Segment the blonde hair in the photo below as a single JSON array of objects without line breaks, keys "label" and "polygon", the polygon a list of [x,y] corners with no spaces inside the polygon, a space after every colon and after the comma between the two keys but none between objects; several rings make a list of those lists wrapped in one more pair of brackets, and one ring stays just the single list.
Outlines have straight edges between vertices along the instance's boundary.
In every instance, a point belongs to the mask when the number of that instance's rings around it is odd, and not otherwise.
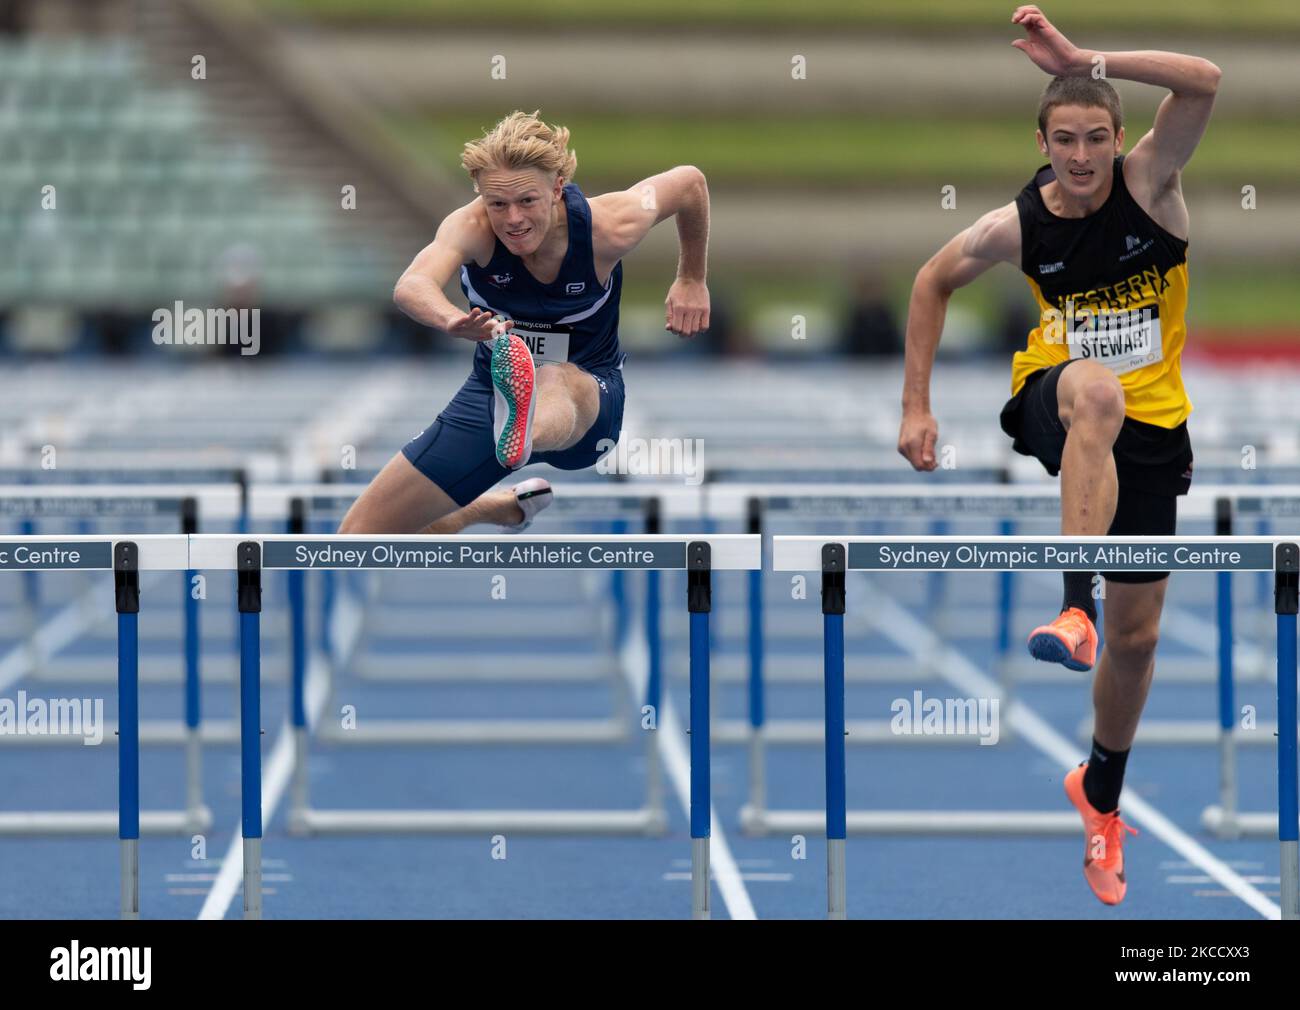
[{"label": "blonde hair", "polygon": [[576,154],[568,148],[570,134],[567,128],[561,126],[551,127],[539,118],[540,109],[530,114],[516,110],[502,120],[491,130],[478,139],[465,144],[461,159],[462,167],[472,176],[477,192],[479,172],[488,169],[514,170],[532,168],[561,177],[567,182],[573,180],[577,164]]}]

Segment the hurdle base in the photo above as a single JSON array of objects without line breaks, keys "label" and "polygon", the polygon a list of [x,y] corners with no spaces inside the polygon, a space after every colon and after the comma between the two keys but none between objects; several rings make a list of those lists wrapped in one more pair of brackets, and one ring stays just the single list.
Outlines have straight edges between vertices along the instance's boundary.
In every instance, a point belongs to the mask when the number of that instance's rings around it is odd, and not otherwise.
[{"label": "hurdle base", "polygon": [[628,721],[623,719],[523,720],[498,719],[480,720],[422,720],[377,719],[365,721],[348,730],[332,725],[321,728],[317,740],[334,745],[382,746],[388,745],[473,744],[522,745],[545,744],[563,745],[625,742],[628,738]]},{"label": "hurdle base", "polygon": [[642,809],[633,810],[408,810],[332,810],[310,809],[296,812],[291,819],[290,831],[305,835],[392,834],[423,834],[440,835],[508,833],[534,835],[624,835],[661,836],[667,833],[667,816],[662,810]]},{"label": "hurdle base", "polygon": [[[90,812],[43,811],[39,812],[0,812],[0,836],[52,835],[57,836],[118,835],[118,813],[114,811],[96,811]],[[140,816],[140,834],[154,836],[184,835],[211,830],[213,822],[212,811],[204,805],[195,815],[185,811],[141,811]]]},{"label": "hurdle base", "polygon": [[588,653],[561,653],[545,656],[530,657],[526,663],[513,662],[499,655],[474,655],[432,659],[425,653],[384,655],[371,659],[355,659],[351,671],[361,680],[379,683],[402,682],[439,682],[480,681],[521,683],[559,681],[566,682],[600,682],[610,679],[613,660],[599,656],[595,661]]},{"label": "hurdle base", "polygon": [[[139,743],[143,746],[184,746],[189,740],[189,727],[180,720],[141,720],[139,724]],[[84,735],[68,734],[30,735],[0,734],[0,747],[88,746]],[[237,721],[221,719],[204,721],[200,726],[200,739],[206,745],[234,745],[239,743],[239,726]],[[118,723],[106,721],[103,725],[103,744],[114,746],[118,743]]]},{"label": "hurdle base", "polygon": [[1219,838],[1227,840],[1236,839],[1278,839],[1278,813],[1238,812],[1227,816],[1221,807],[1214,805],[1204,808],[1201,817],[1202,827],[1212,832]]},{"label": "hurdle base", "polygon": [[[1072,812],[1010,810],[1006,811],[956,811],[878,810],[880,811],[847,811],[846,824],[848,835],[959,835],[1075,836],[1083,829],[1079,816]],[[759,836],[786,832],[824,834],[826,829],[825,812],[812,810],[757,810],[747,805],[741,809],[741,827],[747,835]]]},{"label": "hurdle base", "polygon": [[[978,733],[926,735],[894,732],[891,722],[879,720],[851,720],[846,723],[846,744],[851,745],[978,745],[982,738]],[[783,719],[772,719],[762,724],[763,743],[770,745],[789,745],[820,744],[824,741],[825,724],[823,719]],[[711,730],[713,743],[749,743],[754,730],[747,720],[719,719],[715,721]],[[1004,728],[999,737],[999,741],[1005,741],[1009,735]]]},{"label": "hurdle base", "polygon": [[[1221,740],[1222,730],[1215,720],[1176,720],[1156,719],[1139,724],[1134,743],[1146,745],[1205,745],[1216,744]],[[1277,723],[1269,721],[1260,721],[1253,730],[1236,729],[1232,734],[1233,744],[1241,746],[1276,746]],[[1093,725],[1091,718],[1087,718],[1079,724],[1076,736],[1080,742],[1091,744]]]}]

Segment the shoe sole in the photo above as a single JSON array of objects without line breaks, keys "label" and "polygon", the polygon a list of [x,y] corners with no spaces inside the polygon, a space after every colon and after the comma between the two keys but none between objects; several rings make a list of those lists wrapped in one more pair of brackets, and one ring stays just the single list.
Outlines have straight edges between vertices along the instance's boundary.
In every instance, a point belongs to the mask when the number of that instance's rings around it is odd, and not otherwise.
[{"label": "shoe sole", "polygon": [[1086,672],[1092,668],[1092,664],[1086,664],[1074,659],[1066,644],[1054,634],[1047,632],[1041,632],[1031,636],[1028,645],[1031,656],[1035,659],[1051,663],[1058,663],[1075,672]]},{"label": "shoe sole", "polygon": [[[499,339],[493,349],[491,371],[495,397],[495,454],[502,467],[513,470],[523,466],[532,454],[532,430],[535,407],[535,374],[530,352],[521,339],[511,334]],[[522,419],[524,429],[518,430]]]}]

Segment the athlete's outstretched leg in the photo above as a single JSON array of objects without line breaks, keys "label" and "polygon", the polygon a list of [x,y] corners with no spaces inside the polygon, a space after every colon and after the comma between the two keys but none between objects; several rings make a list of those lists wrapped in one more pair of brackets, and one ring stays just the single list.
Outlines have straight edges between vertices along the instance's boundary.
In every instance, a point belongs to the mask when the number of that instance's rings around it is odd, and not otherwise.
[{"label": "athlete's outstretched leg", "polygon": [[474,524],[487,523],[507,527],[516,532],[526,529],[535,515],[551,503],[553,493],[549,482],[542,478],[530,478],[510,488],[486,492],[464,507],[435,521],[420,531],[427,534],[455,534]]},{"label": "athlete's outstretched leg", "polygon": [[337,532],[345,534],[396,534],[417,532],[433,522],[456,511],[458,507],[455,501],[427,477],[416,469],[402,453],[398,451],[351,506]]},{"label": "athlete's outstretched leg", "polygon": [[1105,640],[1094,681],[1095,739],[1109,750],[1126,752],[1132,745],[1152,680],[1160,617],[1169,579],[1147,583],[1121,583],[1108,580],[1106,584]]},{"label": "athlete's outstretched leg", "polygon": [[1119,800],[1129,753],[1152,681],[1160,617],[1168,581],[1167,577],[1156,582],[1130,583],[1107,581],[1106,641],[1095,675],[1093,689],[1095,719],[1090,760],[1066,775],[1065,792],[1081,815],[1085,833],[1084,876],[1097,897],[1106,904],[1118,904],[1127,893],[1122,846],[1127,828],[1119,817]]}]

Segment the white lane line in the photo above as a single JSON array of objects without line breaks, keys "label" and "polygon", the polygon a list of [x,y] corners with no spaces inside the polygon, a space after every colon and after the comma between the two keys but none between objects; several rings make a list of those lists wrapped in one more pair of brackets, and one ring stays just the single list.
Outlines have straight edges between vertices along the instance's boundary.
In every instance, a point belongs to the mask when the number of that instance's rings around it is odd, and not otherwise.
[{"label": "white lane line", "polygon": [[[919,656],[927,654],[927,649],[939,649],[942,653],[936,666],[943,676],[960,689],[975,697],[1000,697],[1001,688],[958,651],[940,643],[932,632],[870,579],[866,579],[875,628],[899,646]],[[1281,919],[1281,909],[1238,873],[1199,844],[1143,798],[1126,788],[1121,795],[1121,807],[1129,817],[1266,918]],[[1006,715],[1018,734],[1065,769],[1075,766],[1087,756],[1024,703],[1016,700]]]},{"label": "white lane line", "polygon": [[[723,829],[715,807],[710,807],[710,862],[711,876],[717,884],[730,919],[754,920],[758,917]],[[663,688],[656,735],[660,753],[677,796],[688,819],[690,808],[690,764],[685,733],[678,719],[667,684],[669,677],[665,671],[662,677]],[[642,617],[638,611],[623,651],[623,664],[636,698],[643,699],[648,678],[648,654]]]},{"label": "white lane line", "polygon": [[[264,827],[269,824],[290,780],[294,762],[294,745],[292,728],[287,718],[281,724],[276,742],[263,767],[262,788],[262,818]],[[228,850],[220,865],[220,869],[199,913],[198,919],[223,919],[242,886],[243,868],[242,824],[237,824]],[[319,652],[313,651],[309,660],[305,688],[305,705],[309,727],[316,727],[326,701],[328,678],[325,659]],[[342,657],[349,656],[351,644],[355,643],[360,624],[359,610],[345,592],[336,596],[336,618],[347,625],[343,642],[335,642],[347,648],[334,654]]]},{"label": "white lane line", "polygon": [[[1235,860],[1225,860],[1225,864],[1235,869],[1263,869],[1264,863],[1257,861]],[[1158,867],[1163,870],[1185,870],[1193,868],[1191,864],[1183,860],[1167,860],[1159,862]]]},{"label": "white lane line", "polygon": [[[1208,884],[1212,882],[1212,878],[1207,875],[1199,874],[1187,874],[1183,875],[1174,875],[1166,876],[1166,884]],[[1280,885],[1280,876],[1256,875],[1248,875],[1243,878],[1253,884],[1265,884]]]}]

